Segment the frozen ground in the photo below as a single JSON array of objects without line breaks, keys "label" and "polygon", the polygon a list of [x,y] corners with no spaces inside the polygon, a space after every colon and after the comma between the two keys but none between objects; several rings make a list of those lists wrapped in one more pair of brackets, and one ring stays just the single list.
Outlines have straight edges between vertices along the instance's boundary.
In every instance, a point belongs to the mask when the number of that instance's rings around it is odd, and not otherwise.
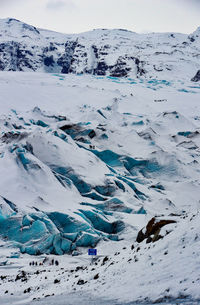
[{"label": "frozen ground", "polygon": [[[200,298],[199,287],[200,281],[199,248],[200,244],[199,227],[200,190],[199,186],[200,160],[200,87],[180,80],[160,81],[156,80],[148,81],[103,77],[34,73],[0,72],[0,126],[1,130],[0,151],[0,294],[5,305],[13,299],[16,304],[28,304],[33,301],[39,304],[51,303],[64,304],[63,297],[59,295],[65,291],[71,298],[72,304],[76,304],[76,299],[82,294],[82,305],[90,296],[92,304],[128,304],[134,302],[150,304],[154,302],[168,304],[193,304],[188,298],[198,304]],[[137,233],[155,216],[174,222],[161,229],[164,238],[154,243],[136,242]],[[88,247],[96,247],[99,255],[92,265],[87,254]]]},{"label": "frozen ground", "polygon": [[93,297],[90,295],[82,293],[75,293],[74,291],[74,293],[58,295],[58,296],[49,297],[41,300],[33,301],[29,303],[27,303],[27,301],[25,297],[22,298],[21,296],[17,297],[5,297],[1,299],[2,304],[7,305],[27,304],[34,305],[53,305],[57,304],[62,305],[71,305],[78,304],[80,301],[82,305],[97,305],[95,304],[102,305],[151,305],[155,304],[162,305],[197,305],[200,303],[190,299],[184,300],[185,299],[166,300],[166,302],[158,302],[154,303],[144,302],[135,302],[121,303],[116,300],[108,300],[103,298],[97,297]]}]

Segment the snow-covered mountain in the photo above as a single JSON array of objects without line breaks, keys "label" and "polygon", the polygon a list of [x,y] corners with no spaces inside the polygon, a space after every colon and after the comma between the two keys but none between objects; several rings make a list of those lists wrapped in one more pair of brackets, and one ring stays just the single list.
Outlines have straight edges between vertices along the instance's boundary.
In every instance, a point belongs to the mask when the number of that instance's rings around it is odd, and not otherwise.
[{"label": "snow-covered mountain", "polygon": [[188,35],[177,33],[160,33],[140,34],[122,29],[108,30],[104,29],[94,30],[90,32],[70,35],[39,29],[14,19],[0,19],[0,70],[5,71],[30,71],[72,73],[79,74],[89,74],[116,77],[128,77],[168,79],[177,79],[181,77],[186,80],[192,79],[200,68],[199,58],[200,56],[200,27],[193,33]]}]

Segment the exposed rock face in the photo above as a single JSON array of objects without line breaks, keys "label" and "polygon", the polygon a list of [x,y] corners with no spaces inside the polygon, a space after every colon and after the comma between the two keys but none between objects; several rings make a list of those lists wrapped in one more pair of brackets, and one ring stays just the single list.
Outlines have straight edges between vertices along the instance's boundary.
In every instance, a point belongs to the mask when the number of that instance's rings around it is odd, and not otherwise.
[{"label": "exposed rock face", "polygon": [[169,220],[163,219],[158,219],[155,217],[153,217],[148,223],[145,229],[144,228],[140,230],[137,236],[136,241],[140,243],[141,242],[142,242],[145,238],[147,243],[156,241],[163,237],[160,233],[161,228],[169,224],[176,223],[176,221],[175,220],[167,219]]},{"label": "exposed rock face", "polygon": [[11,42],[4,43],[0,43],[0,55],[1,53],[0,62],[0,70],[15,71],[24,71],[26,68],[30,70],[34,71],[38,68],[37,67],[34,60],[32,51],[28,49],[27,50],[27,46],[15,41],[9,41]]},{"label": "exposed rock face", "polygon": [[149,78],[170,79],[184,77],[188,80],[188,76],[187,71],[191,71],[194,66],[199,70],[192,81],[199,81],[199,76],[200,66],[199,62],[200,44],[200,40],[199,29],[190,35],[186,35],[177,33],[159,33],[139,34],[121,29],[111,30],[102,29],[80,34],[67,35],[41,29],[39,30],[32,26],[14,19],[9,18],[0,20],[0,71],[34,71],[56,73],[90,74],[95,75],[112,77]]},{"label": "exposed rock face", "polygon": [[73,70],[70,70],[73,61],[73,57],[77,43],[77,41],[67,41],[65,45],[65,53],[57,60],[57,64],[62,67],[61,73],[65,73],[66,74],[70,72],[73,72]]},{"label": "exposed rock face", "polygon": [[200,70],[198,70],[196,74],[191,80],[191,81],[196,82],[200,81]]}]

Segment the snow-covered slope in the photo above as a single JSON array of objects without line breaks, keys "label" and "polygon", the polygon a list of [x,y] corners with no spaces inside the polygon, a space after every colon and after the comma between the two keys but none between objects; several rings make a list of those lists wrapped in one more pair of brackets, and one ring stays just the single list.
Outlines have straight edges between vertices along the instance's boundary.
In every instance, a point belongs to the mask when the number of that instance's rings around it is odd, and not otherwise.
[{"label": "snow-covered slope", "polygon": [[[7,291],[15,297],[24,291],[30,295],[28,300],[53,294],[59,294],[66,289],[70,292],[75,288],[95,295],[100,292],[106,297],[121,300],[122,304],[129,301],[146,299],[153,300],[172,297],[188,297],[199,299],[199,262],[198,258],[199,240],[198,228],[199,224],[200,138],[200,121],[199,86],[192,86],[190,82],[174,81],[120,79],[108,77],[38,73],[0,72],[0,126],[1,130],[0,145],[0,214],[1,266],[1,296]],[[101,257],[96,265],[88,265],[86,250],[95,245]],[[153,216],[157,216],[157,229],[148,236],[144,230],[139,232]],[[53,255],[66,254],[80,255],[76,258],[68,256],[59,259],[60,267],[49,267]],[[20,252],[38,255],[36,271],[32,265],[33,257],[29,258]],[[21,273],[20,266],[25,270]],[[60,274],[65,271],[66,276]]]},{"label": "snow-covered slope", "polygon": [[175,33],[161,33],[139,34],[133,32],[120,29],[111,30],[101,29],[85,33],[70,35],[39,29],[14,19],[9,18],[0,20],[0,70],[11,71],[38,71],[83,74],[104,75],[113,77],[154,78],[169,80],[176,79],[183,79],[188,80],[192,79],[200,68],[199,60],[200,46],[200,32],[199,27],[195,32],[190,35]]}]

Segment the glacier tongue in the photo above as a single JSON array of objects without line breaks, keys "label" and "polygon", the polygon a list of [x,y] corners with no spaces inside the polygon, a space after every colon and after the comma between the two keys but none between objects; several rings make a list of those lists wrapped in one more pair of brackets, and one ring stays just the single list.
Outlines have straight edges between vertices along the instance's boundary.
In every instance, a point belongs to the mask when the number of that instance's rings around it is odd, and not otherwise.
[{"label": "glacier tongue", "polygon": [[[122,221],[114,221],[111,217],[104,215],[98,207],[92,209],[88,215],[87,208],[81,205],[81,201],[91,197],[92,190],[98,195],[98,187],[103,189],[105,196],[112,196],[109,190],[116,191],[117,187],[113,181],[106,176],[111,171],[94,154],[78,146],[71,138],[58,130],[54,130],[49,127],[50,123],[46,124],[42,120],[35,121],[31,119],[28,124],[24,123],[20,129],[17,125],[12,129],[4,132],[2,136],[3,147],[3,156],[1,160],[2,171],[10,172],[6,179],[10,181],[5,187],[5,181],[1,185],[1,191],[6,197],[2,198],[0,231],[3,238],[15,241],[15,245],[20,247],[21,251],[31,254],[51,253],[58,254],[68,253],[75,250],[77,246],[95,246],[98,241],[103,238],[118,239],[114,236],[124,228]],[[65,234],[74,233],[76,237],[71,241]],[[53,125],[58,117],[48,119]],[[25,121],[20,118],[14,114],[14,120]],[[5,198],[12,198],[12,202]],[[25,132],[26,127],[30,132]],[[103,196],[102,201],[107,199]],[[2,167],[6,164],[6,168]]]},{"label": "glacier tongue", "polygon": [[[131,221],[131,215],[140,214],[150,216],[156,214],[170,215],[198,209],[199,204],[199,147],[200,143],[199,118],[196,114],[198,106],[198,89],[194,87],[195,93],[188,92],[180,92],[180,82],[173,82],[166,86],[165,82],[154,81],[151,85],[156,88],[156,92],[151,88],[147,88],[144,82],[117,79],[99,78],[84,76],[69,76],[49,74],[13,73],[0,74],[0,85],[3,98],[0,121],[1,134],[0,151],[0,234],[2,239],[9,241],[23,252],[36,255],[44,253],[58,254],[71,253],[80,247],[94,247],[100,240],[110,240],[117,241],[126,237],[130,230],[134,231],[134,225]],[[159,97],[166,97],[163,102],[155,103],[154,99]],[[192,101],[188,115],[188,98]],[[189,83],[184,83],[185,88],[189,88]],[[175,95],[177,100],[175,106],[173,99]],[[6,90],[9,83],[10,91]]]},{"label": "glacier tongue", "polygon": [[[16,111],[12,111],[12,116],[4,118],[4,130],[1,138],[3,149],[2,147],[1,170],[7,173],[6,181],[1,182],[1,192],[6,198],[2,197],[0,228],[2,238],[12,240],[15,246],[19,247],[21,251],[36,255],[44,253],[62,254],[71,252],[81,246],[94,246],[102,239],[118,240],[118,233],[124,229],[123,221],[115,220],[112,216],[112,212],[104,214],[104,204],[99,206],[92,203],[97,199],[103,202],[111,197],[116,193],[124,192],[125,188],[121,190],[105,163],[88,150],[78,146],[76,141],[66,133],[61,131],[60,125],[61,117],[54,115],[47,115],[37,107],[27,115],[32,119],[26,119]],[[121,202],[122,207],[126,212],[126,206]],[[88,201],[85,205],[81,200]],[[73,239],[69,236],[74,232]],[[86,132],[84,137],[89,138]],[[115,210],[119,209],[116,203]]]}]

